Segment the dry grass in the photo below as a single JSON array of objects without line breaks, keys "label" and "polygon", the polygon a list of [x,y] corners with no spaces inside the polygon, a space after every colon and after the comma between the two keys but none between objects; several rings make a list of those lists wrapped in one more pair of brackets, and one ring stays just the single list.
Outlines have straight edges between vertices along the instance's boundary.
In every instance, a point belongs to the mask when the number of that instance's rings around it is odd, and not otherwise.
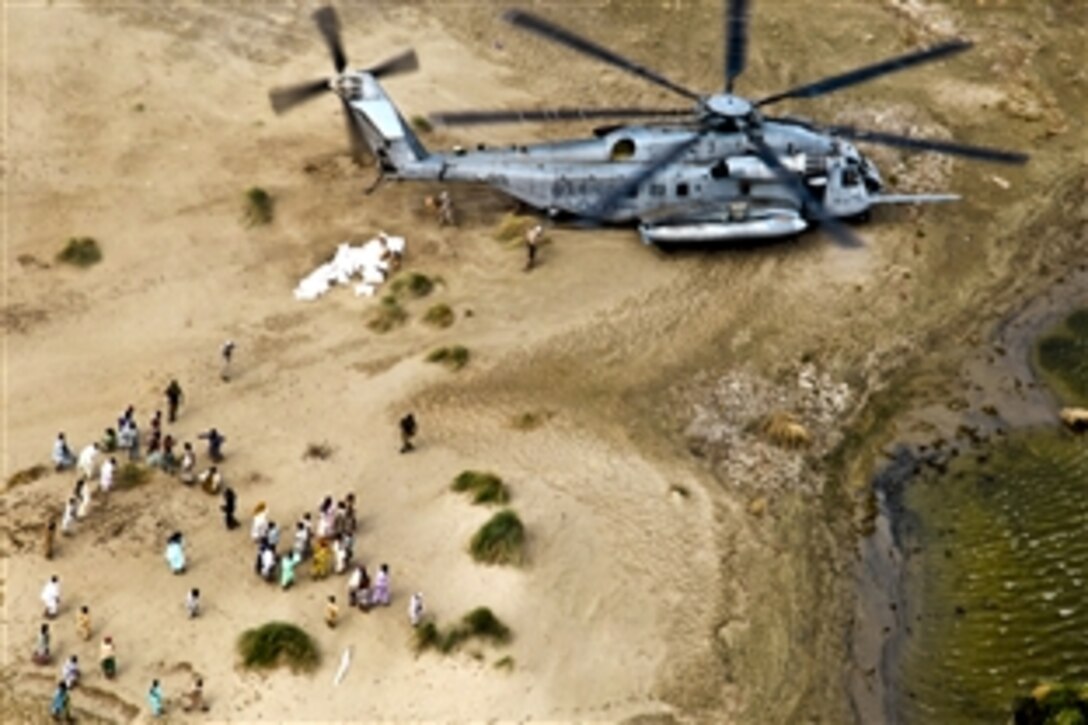
[{"label": "dry grass", "polygon": [[150,468],[131,461],[122,464],[117,472],[116,481],[116,489],[121,490],[136,488],[146,484],[152,479],[152,472]]},{"label": "dry grass", "polygon": [[244,669],[268,669],[286,665],[294,671],[312,671],[318,665],[320,658],[316,644],[309,634],[295,625],[283,622],[270,622],[260,627],[245,631],[238,639],[237,647]]},{"label": "dry grass", "polygon": [[29,484],[47,475],[50,471],[49,467],[43,464],[37,464],[16,472],[9,477],[7,481],[7,488],[10,489],[23,485]]},{"label": "dry grass", "polygon": [[507,244],[523,241],[528,230],[538,223],[535,217],[508,213],[501,220],[494,233],[494,237],[497,241]]},{"label": "dry grass", "polygon": [[333,450],[331,446],[326,442],[316,443],[311,441],[306,447],[302,456],[303,460],[327,460],[332,456]]},{"label": "dry grass", "polygon": [[469,350],[463,346],[457,345],[455,346],[438,348],[427,355],[426,361],[433,363],[440,363],[444,365],[452,371],[457,371],[463,368],[469,362],[470,356]]},{"label": "dry grass", "polygon": [[524,561],[525,531],[524,526],[515,512],[509,508],[496,514],[478,530],[471,540],[469,546],[470,553],[476,561],[487,564],[510,565],[521,565]]},{"label": "dry grass", "polygon": [[456,492],[471,494],[474,504],[506,504],[509,500],[509,490],[498,476],[492,473],[467,470],[457,476],[451,484],[451,489]]},{"label": "dry grass", "polygon": [[390,292],[397,297],[405,295],[415,298],[421,298],[429,295],[442,280],[438,277],[430,277],[417,271],[399,275],[390,282]]},{"label": "dry grass", "polygon": [[792,414],[784,411],[776,411],[765,418],[760,427],[761,432],[768,440],[776,445],[787,448],[798,448],[808,446],[811,442],[811,436],[806,427]]},{"label": "dry grass", "polygon": [[[434,621],[429,620],[421,624],[415,631],[415,647],[417,652],[435,649],[443,653],[453,652],[467,642],[474,639],[487,641],[499,645],[509,642],[512,636],[511,630],[487,607],[477,607],[464,615],[460,622],[443,631]],[[476,654],[478,660],[483,655]]]},{"label": "dry grass", "polygon": [[521,431],[531,431],[540,428],[554,416],[553,412],[545,410],[539,411],[527,411],[514,416],[510,422],[510,426],[515,429]]},{"label": "dry grass", "polygon": [[454,324],[455,320],[455,316],[454,312],[450,306],[444,303],[440,303],[432,306],[426,311],[422,319],[427,324],[439,328],[447,328]]},{"label": "dry grass", "polygon": [[72,237],[67,242],[65,246],[57,255],[57,260],[64,263],[83,268],[91,266],[102,260],[102,252],[96,240],[89,237]]},{"label": "dry grass", "polygon": [[374,332],[385,333],[405,324],[408,318],[407,312],[399,303],[395,297],[388,295],[382,298],[381,303],[372,315],[366,325]]},{"label": "dry grass", "polygon": [[249,226],[257,226],[270,224],[274,216],[274,200],[268,192],[259,187],[252,187],[245,192],[244,199],[244,216]]}]

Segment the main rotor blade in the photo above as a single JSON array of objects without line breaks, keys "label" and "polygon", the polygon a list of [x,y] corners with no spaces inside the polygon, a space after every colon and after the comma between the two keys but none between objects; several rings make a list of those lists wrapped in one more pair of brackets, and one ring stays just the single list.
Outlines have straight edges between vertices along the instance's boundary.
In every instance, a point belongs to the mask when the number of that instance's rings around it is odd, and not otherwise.
[{"label": "main rotor blade", "polygon": [[604,119],[625,119],[648,118],[667,116],[691,116],[693,112],[689,109],[598,108],[553,108],[549,109],[448,112],[430,114],[429,118],[435,124],[451,126],[477,125],[519,122],[550,122]]},{"label": "main rotor blade", "polygon": [[361,163],[366,157],[369,152],[369,148],[354,116],[354,112],[347,100],[342,97],[340,99],[342,104],[352,156],[356,163]]},{"label": "main rotor blade", "polygon": [[873,143],[919,151],[929,151],[989,162],[1018,165],[1026,163],[1029,157],[1027,154],[942,140],[917,138],[882,132],[872,131],[846,126],[834,126],[826,128],[830,133],[866,143]]},{"label": "main rotor blade", "polygon": [[514,25],[566,46],[574,50],[639,76],[654,83],[693,100],[699,100],[699,95],[669,80],[663,76],[647,68],[537,16],[521,10],[510,10],[503,14],[504,19]]},{"label": "main rotor blade", "polygon": [[764,106],[788,98],[812,98],[865,82],[884,75],[903,70],[962,52],[972,47],[972,42],[961,40],[953,40],[928,49],[899,56],[871,65],[804,85],[767,97],[756,102],[755,106]]},{"label": "main rotor blade", "polygon": [[337,73],[343,72],[347,65],[347,60],[342,44],[339,18],[333,6],[324,6],[315,11],[312,16],[327,45]]},{"label": "main rotor blade", "polygon": [[379,79],[418,70],[419,66],[418,57],[413,49],[409,49],[378,64],[369,68],[365,72]]},{"label": "main rotor blade", "polygon": [[745,70],[746,60],[748,0],[729,0],[725,22],[726,41],[725,76],[727,93],[732,93],[734,81]]},{"label": "main rotor blade", "polygon": [[688,139],[675,145],[661,155],[647,163],[639,172],[633,175],[604,196],[600,201],[584,215],[594,219],[603,219],[610,215],[625,199],[630,197],[634,194],[647,182],[664,168],[676,162],[708,133],[710,129],[703,129]]},{"label": "main rotor blade", "polygon": [[328,79],[318,79],[291,86],[273,89],[269,94],[272,107],[276,114],[282,114],[294,107],[330,90]]},{"label": "main rotor blade", "polygon": [[759,157],[771,170],[779,181],[789,187],[799,198],[803,206],[811,216],[819,221],[822,228],[841,246],[851,248],[861,247],[862,243],[847,226],[831,215],[827,211],[811,194],[799,176],[785,167],[770,147],[759,137],[749,135],[749,139]]}]

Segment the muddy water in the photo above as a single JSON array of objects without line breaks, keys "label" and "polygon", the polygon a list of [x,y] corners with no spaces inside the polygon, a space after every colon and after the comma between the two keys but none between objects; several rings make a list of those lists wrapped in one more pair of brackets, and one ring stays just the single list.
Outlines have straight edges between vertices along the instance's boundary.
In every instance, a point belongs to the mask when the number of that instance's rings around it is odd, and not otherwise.
[{"label": "muddy water", "polygon": [[[1016,431],[997,443],[955,460],[944,473],[919,478],[906,488],[899,525],[906,550],[905,589],[909,603],[897,666],[897,713],[905,723],[1006,723],[1012,700],[1042,681],[1088,682],[1088,439],[1054,427]],[[1035,358],[1067,402],[1088,384],[1083,355],[1071,354],[1088,341],[1088,314],[1079,312],[1042,337]]]}]

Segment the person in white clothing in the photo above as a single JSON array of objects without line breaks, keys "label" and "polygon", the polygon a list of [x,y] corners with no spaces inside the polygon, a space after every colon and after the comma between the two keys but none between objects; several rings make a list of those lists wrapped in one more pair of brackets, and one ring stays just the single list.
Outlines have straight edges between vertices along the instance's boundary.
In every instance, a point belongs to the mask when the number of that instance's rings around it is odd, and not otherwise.
[{"label": "person in white clothing", "polygon": [[117,466],[116,458],[111,456],[102,463],[100,470],[100,490],[104,493],[108,493],[114,485]]},{"label": "person in white clothing", "polygon": [[83,448],[79,454],[77,466],[82,476],[88,479],[92,479],[96,471],[99,446],[97,442],[92,442]]},{"label": "person in white clothing", "polygon": [[71,535],[76,519],[78,504],[78,500],[74,497],[70,497],[67,501],[63,514],[61,526],[61,531],[63,535],[67,536]]},{"label": "person in white clothing", "polygon": [[422,621],[424,613],[424,607],[422,593],[416,592],[410,598],[408,611],[411,627],[418,627]]},{"label": "person in white clothing", "polygon": [[56,471],[61,471],[74,465],[75,459],[69,447],[63,432],[60,432],[55,440],[52,453],[52,459]]},{"label": "person in white clothing", "polygon": [[269,516],[266,504],[264,502],[260,502],[255,509],[251,529],[251,539],[255,542],[261,542],[267,533]]},{"label": "person in white clothing", "polygon": [[76,511],[77,518],[82,519],[86,517],[89,512],[89,508],[91,501],[91,492],[90,488],[87,484],[85,479],[81,478],[77,481],[75,492],[75,497],[78,503],[77,513]]},{"label": "person in white clothing", "polygon": [[44,605],[44,616],[51,619],[56,617],[59,611],[61,591],[58,577],[54,574],[43,588],[41,595],[41,599]]}]

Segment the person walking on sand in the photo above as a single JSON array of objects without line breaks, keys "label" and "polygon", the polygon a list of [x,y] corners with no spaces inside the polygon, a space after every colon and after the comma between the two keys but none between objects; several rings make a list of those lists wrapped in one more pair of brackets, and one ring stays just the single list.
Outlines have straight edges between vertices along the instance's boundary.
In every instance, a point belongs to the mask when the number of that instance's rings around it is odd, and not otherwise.
[{"label": "person walking on sand", "polygon": [[161,686],[158,679],[154,679],[149,690],[148,695],[149,706],[152,716],[156,718],[160,717],[163,713],[164,698]]},{"label": "person walking on sand", "polygon": [[527,230],[525,237],[527,258],[525,270],[527,272],[531,270],[535,267],[537,254],[538,250],[538,246],[543,236],[544,229],[542,225],[537,224]]},{"label": "person walking on sand", "polygon": [[51,640],[50,631],[48,623],[42,623],[40,628],[35,647],[32,654],[32,662],[37,666],[48,665],[52,662],[51,651]]},{"label": "person walking on sand", "polygon": [[117,461],[115,457],[111,456],[103,462],[100,469],[99,486],[101,492],[107,495],[114,486],[117,468]]},{"label": "person walking on sand", "polygon": [[186,597],[186,609],[190,619],[196,618],[199,614],[200,610],[200,590],[197,588],[191,588]]},{"label": "person walking on sand", "polygon": [[412,440],[416,434],[417,430],[417,423],[413,413],[410,412],[399,421],[399,425],[402,443],[400,453],[406,453],[415,449]]},{"label": "person walking on sand", "polygon": [[75,458],[68,445],[64,432],[59,432],[54,442],[52,454],[52,460],[54,464],[56,473],[71,467],[75,464]]},{"label": "person walking on sand", "polygon": [[80,453],[78,459],[77,466],[83,478],[90,479],[94,477],[97,467],[97,461],[99,450],[99,446],[97,442],[92,442],[83,448]]},{"label": "person walking on sand", "polygon": [[65,683],[69,690],[73,689],[78,685],[81,674],[78,662],[78,657],[72,654],[62,667],[61,678]]},{"label": "person walking on sand", "polygon": [[410,597],[408,610],[409,620],[412,627],[418,627],[423,620],[424,610],[423,598],[421,592],[416,592]]},{"label": "person walking on sand", "polygon": [[202,712],[206,712],[210,709],[204,701],[203,690],[204,682],[199,676],[194,676],[193,686],[185,695],[185,702],[181,708],[186,712],[197,711]]},{"label": "person walking on sand", "polygon": [[88,606],[84,605],[80,609],[76,616],[76,628],[77,636],[86,641],[91,640],[91,619]]},{"label": "person walking on sand", "polygon": [[296,526],[296,530],[294,539],[293,552],[300,561],[310,555],[310,532],[303,521],[299,521]]},{"label": "person walking on sand", "polygon": [[50,713],[53,720],[68,723],[73,721],[70,711],[70,697],[69,690],[65,682],[62,679],[58,684],[51,701]]},{"label": "person walking on sand", "polygon": [[336,627],[338,617],[339,609],[334,595],[329,595],[327,601],[325,611],[325,621],[328,627],[331,629]]},{"label": "person walking on sand", "polygon": [[389,606],[391,600],[390,589],[390,580],[388,567],[385,563],[381,564],[375,577],[373,590],[371,594],[371,605]]},{"label": "person walking on sand", "polygon": [[230,380],[231,364],[233,353],[235,348],[235,344],[233,340],[227,340],[223,345],[220,352],[222,363],[220,375],[222,381],[227,382]]},{"label": "person walking on sand", "polygon": [[81,477],[77,481],[75,489],[75,496],[78,501],[78,507],[76,513],[77,519],[83,519],[87,517],[91,501],[91,493],[85,479]]},{"label": "person walking on sand", "polygon": [[295,583],[295,570],[299,560],[298,554],[292,551],[284,555],[280,561],[280,585],[283,590],[289,589]]},{"label": "person walking on sand", "polygon": [[66,536],[70,536],[75,523],[78,506],[78,500],[74,496],[68,498],[63,513],[61,527],[62,535]]},{"label": "person walking on sand", "polygon": [[183,451],[178,471],[179,480],[184,484],[191,485],[196,482],[196,457],[191,444],[188,442],[183,443]]},{"label": "person walking on sand", "polygon": [[61,589],[58,576],[53,575],[45,585],[40,596],[44,606],[44,616],[49,619],[55,618],[59,611],[61,596]]},{"label": "person walking on sand", "polygon": [[311,563],[312,569],[312,576],[315,580],[319,580],[328,576],[331,566],[332,554],[327,540],[319,540],[313,554],[313,558]]},{"label": "person walking on sand", "polygon": [[280,532],[275,522],[269,522],[267,529],[264,536],[264,540],[268,547],[272,549],[274,553],[277,551],[280,540]]},{"label": "person walking on sand", "polygon": [[274,549],[265,542],[262,545],[258,560],[259,570],[259,575],[266,581],[271,582],[275,582],[275,570],[277,562],[277,556]]},{"label": "person walking on sand", "polygon": [[223,490],[223,503],[220,508],[224,516],[224,524],[227,530],[232,530],[236,528],[240,525],[235,516],[236,508],[236,495],[233,489],[226,486]]},{"label": "person walking on sand", "polygon": [[253,542],[257,543],[261,542],[264,538],[268,528],[268,518],[269,516],[266,503],[262,501],[258,503],[255,508],[251,526],[251,538]]},{"label": "person walking on sand", "polygon": [[117,669],[115,651],[113,641],[110,636],[105,636],[100,647],[100,665],[103,675],[108,679],[112,679],[116,674]]},{"label": "person walking on sand", "polygon": [[165,553],[165,557],[173,574],[177,575],[185,573],[186,561],[183,537],[181,532],[175,532],[168,540]]},{"label": "person walking on sand", "polygon": [[213,427],[208,431],[198,435],[198,438],[207,440],[209,458],[214,463],[219,463],[223,462],[222,446],[226,439],[217,429]]},{"label": "person walking on sand", "polygon": [[44,530],[43,537],[43,555],[46,560],[52,560],[54,553],[55,540],[57,524],[55,517],[50,517]]},{"label": "person walking on sand", "polygon": [[112,453],[116,451],[118,447],[118,437],[115,429],[111,427],[106,427],[101,443],[101,450],[106,453]]},{"label": "person walking on sand", "polygon": [[175,423],[179,407],[184,395],[181,387],[176,379],[172,379],[165,390],[164,394],[167,400],[167,410],[168,422]]}]

